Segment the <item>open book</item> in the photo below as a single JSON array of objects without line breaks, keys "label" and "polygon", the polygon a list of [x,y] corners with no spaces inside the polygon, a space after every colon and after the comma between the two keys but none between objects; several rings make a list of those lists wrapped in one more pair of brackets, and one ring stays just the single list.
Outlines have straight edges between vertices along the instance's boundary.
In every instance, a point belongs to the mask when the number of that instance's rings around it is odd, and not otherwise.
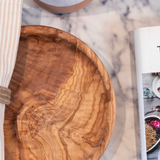
[{"label": "open book", "polygon": [[160,118],[160,105],[160,50],[160,27],[149,27],[145,28],[136,29],[134,33],[135,43],[136,64],[137,74],[138,96],[139,102],[140,124],[141,146],[142,160],[159,160],[160,158]]}]

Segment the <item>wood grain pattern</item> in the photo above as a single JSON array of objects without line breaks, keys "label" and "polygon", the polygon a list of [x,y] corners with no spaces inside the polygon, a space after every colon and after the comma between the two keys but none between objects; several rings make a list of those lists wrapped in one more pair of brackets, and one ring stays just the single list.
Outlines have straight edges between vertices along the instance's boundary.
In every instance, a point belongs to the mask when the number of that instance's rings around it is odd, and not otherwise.
[{"label": "wood grain pattern", "polygon": [[106,148],[112,135],[115,119],[115,100],[114,93],[110,79],[106,70],[100,60],[88,46],[75,37],[65,32],[53,28],[38,26],[27,26],[22,28],[16,65],[11,82],[9,87],[12,91],[11,104],[6,108],[4,129],[5,135],[5,142],[6,160],[98,160],[101,156]]}]

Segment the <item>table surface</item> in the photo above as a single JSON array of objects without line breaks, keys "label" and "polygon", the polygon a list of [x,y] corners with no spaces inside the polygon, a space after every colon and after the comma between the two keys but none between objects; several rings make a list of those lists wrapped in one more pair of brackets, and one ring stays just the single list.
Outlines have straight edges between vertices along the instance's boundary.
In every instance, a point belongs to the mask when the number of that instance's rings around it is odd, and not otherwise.
[{"label": "table surface", "polygon": [[110,143],[107,149],[101,158],[101,160],[136,160],[140,159],[140,150],[139,129],[137,97],[136,76],[136,72],[134,52],[133,42],[133,31],[138,28],[143,27],[160,25],[160,4],[159,0],[94,0],[85,8],[70,14],[56,14],[48,12],[41,8],[31,0],[24,0],[23,4],[22,21],[22,26],[27,25],[43,25],[58,28],[70,33],[77,37],[89,45],[93,49],[103,62],[109,73],[112,81],[116,96],[117,111],[115,129]]}]

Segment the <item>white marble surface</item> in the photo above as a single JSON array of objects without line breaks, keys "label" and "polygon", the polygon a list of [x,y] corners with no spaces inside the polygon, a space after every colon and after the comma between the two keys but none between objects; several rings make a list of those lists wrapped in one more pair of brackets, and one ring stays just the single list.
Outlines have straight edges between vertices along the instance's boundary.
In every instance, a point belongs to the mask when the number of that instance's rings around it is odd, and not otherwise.
[{"label": "white marble surface", "polygon": [[134,55],[131,51],[133,49],[129,42],[132,37],[132,31],[140,27],[153,26],[160,25],[160,4],[159,0],[94,0],[85,8],[77,12],[69,14],[54,14],[44,10],[38,6],[31,0],[24,0],[22,20],[22,25],[44,25],[58,28],[68,32],[79,38],[86,43],[92,48],[94,49],[105,65],[111,77],[116,94],[117,104],[117,108],[116,127],[110,144],[101,159],[102,160],[136,160],[140,159],[139,130],[137,105],[135,73],[135,66]]}]

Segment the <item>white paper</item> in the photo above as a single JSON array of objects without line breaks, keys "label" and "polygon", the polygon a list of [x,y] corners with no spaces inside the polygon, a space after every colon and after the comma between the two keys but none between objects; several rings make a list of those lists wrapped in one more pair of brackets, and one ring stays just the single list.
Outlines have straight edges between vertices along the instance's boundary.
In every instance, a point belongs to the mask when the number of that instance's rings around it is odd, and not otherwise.
[{"label": "white paper", "polygon": [[[146,28],[141,28],[135,31],[135,35],[138,36],[139,42],[139,44],[137,44],[138,48],[137,48],[139,53],[138,54],[141,60],[141,66],[138,66],[142,68],[142,73],[159,72],[160,64],[160,48],[156,47],[159,46],[160,46],[160,27],[148,27]],[[139,63],[138,65],[140,65]],[[137,38],[136,39],[137,41]]]},{"label": "white paper", "polygon": [[160,46],[160,27],[145,27],[147,28],[142,28],[138,29],[134,32],[135,46],[136,63],[137,75],[137,82],[139,105],[140,122],[140,126],[141,146],[141,150],[142,160],[146,160],[147,159],[146,148],[146,138],[145,133],[144,106],[143,93],[143,89],[142,74],[158,72],[160,72],[160,48],[157,46]]}]

